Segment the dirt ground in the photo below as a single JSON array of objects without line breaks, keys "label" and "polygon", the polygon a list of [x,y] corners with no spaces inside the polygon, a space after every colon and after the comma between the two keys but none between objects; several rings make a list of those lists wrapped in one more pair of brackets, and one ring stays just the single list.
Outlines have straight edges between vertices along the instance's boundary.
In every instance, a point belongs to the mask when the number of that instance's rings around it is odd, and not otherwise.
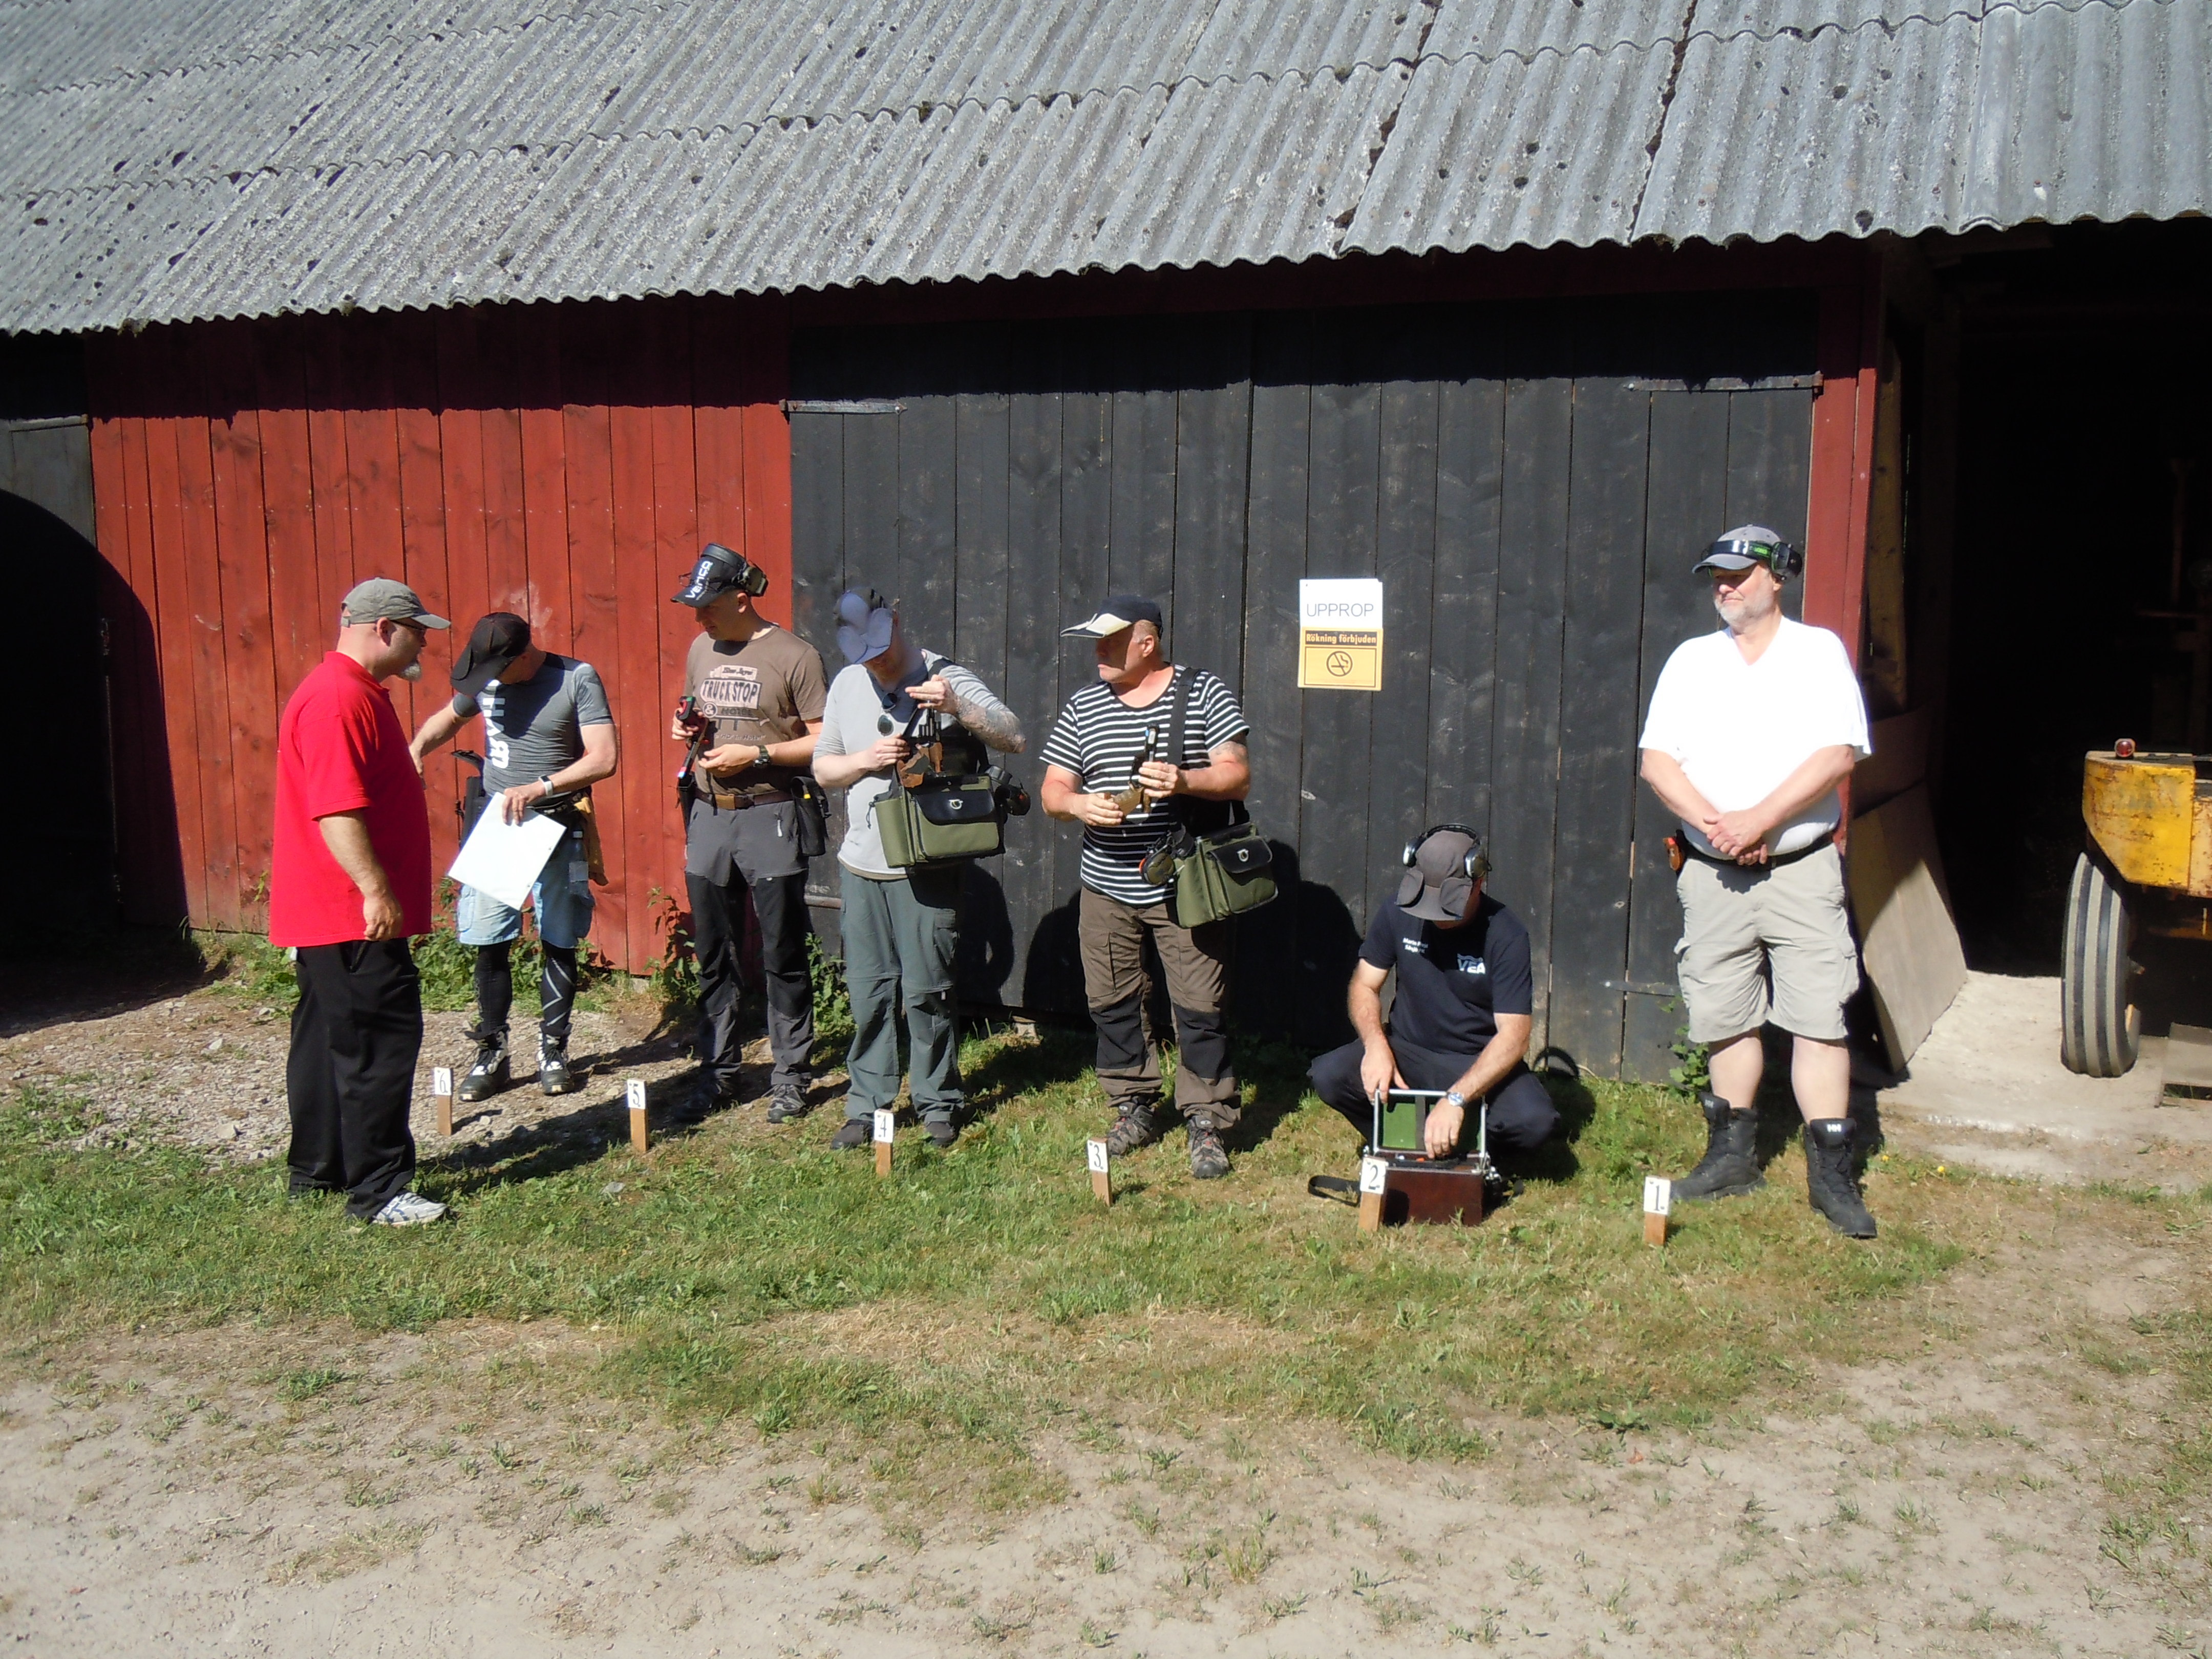
[{"label": "dirt ground", "polygon": [[[2129,1237],[2054,1224],[2051,1237],[1955,1273],[1915,1303],[1918,1356],[1806,1372],[1794,1401],[1692,1435],[1532,1419],[1484,1424],[1498,1449],[1480,1462],[1425,1465],[1373,1455],[1311,1426],[1218,1420],[1042,1443],[1066,1497],[996,1518],[956,1500],[915,1508],[884,1501],[864,1447],[761,1435],[748,1422],[683,1430],[599,1399],[573,1383],[610,1335],[552,1324],[450,1324],[418,1336],[241,1328],[32,1346],[0,1358],[0,1652],[903,1655],[1048,1653],[1318,1655],[1409,1649],[1508,1654],[2144,1654],[2208,1650],[2201,1584],[2113,1530],[2116,1494],[2154,1474],[2181,1407],[2170,1373],[2130,1347],[2212,1264],[2201,1234],[2147,1227]],[[62,1079],[133,1121],[125,1137],[168,1136],[242,1159],[281,1153],[283,1020],[205,991],[131,998],[66,1018],[66,994],[19,1003],[0,1029],[0,1081]],[[681,1057],[623,1006],[583,1021],[574,1049],[611,1057],[585,1100],[598,1103],[625,1075],[669,1076]],[[586,1134],[605,1118],[518,1089],[462,1133],[502,1133],[518,1117],[558,1109]],[[425,1064],[465,1054],[458,1016],[437,1016]],[[2187,1518],[2188,1549],[2212,1546],[2211,1511]]]}]

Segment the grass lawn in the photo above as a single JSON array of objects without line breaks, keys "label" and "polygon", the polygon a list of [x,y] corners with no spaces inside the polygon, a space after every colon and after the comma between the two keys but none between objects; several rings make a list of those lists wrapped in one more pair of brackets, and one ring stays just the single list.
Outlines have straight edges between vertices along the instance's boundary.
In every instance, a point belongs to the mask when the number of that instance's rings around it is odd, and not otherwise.
[{"label": "grass lawn", "polygon": [[347,1321],[371,1331],[471,1316],[562,1320],[609,1334],[592,1389],[693,1415],[747,1417],[761,1431],[846,1431],[991,1468],[1008,1499],[1029,1488],[1028,1439],[1039,1428],[1133,1422],[1206,1432],[1224,1419],[1329,1422],[1406,1455],[1480,1456],[1486,1415],[1562,1413],[1623,1426],[1697,1424],[1750,1394],[1787,1390],[1815,1359],[1854,1359],[1900,1327],[1907,1293],[1958,1263],[1972,1246],[1942,1205],[1956,1183],[1878,1164],[1869,1189],[1883,1235],[1869,1246],[1837,1238],[1805,1205],[1800,1159],[1785,1152],[1762,1195],[1683,1213],[1663,1252],[1642,1243],[1641,1179],[1688,1166],[1700,1144],[1694,1109],[1670,1091],[1594,1081],[1554,1085],[1573,1135],[1544,1174],[1481,1226],[1358,1234],[1352,1211],[1305,1195],[1308,1174],[1351,1170],[1352,1132],[1305,1092],[1297,1057],[1266,1048],[1243,1055],[1248,1104],[1230,1180],[1193,1183],[1179,1135],[1120,1164],[1110,1210],[1091,1197],[1082,1147],[1106,1113],[1077,1037],[974,1039],[963,1056],[980,1117],[949,1153],[903,1133],[893,1177],[879,1182],[868,1156],[830,1153],[824,1117],[773,1130],[751,1109],[637,1158],[622,1141],[614,1103],[602,1109],[606,1136],[512,1141],[473,1165],[425,1151],[420,1188],[456,1206],[453,1225],[393,1234],[348,1223],[336,1200],[286,1201],[280,1170],[214,1169],[185,1154],[72,1152],[82,1109],[61,1093],[21,1091],[0,1110],[0,1316],[18,1340],[115,1326]]}]

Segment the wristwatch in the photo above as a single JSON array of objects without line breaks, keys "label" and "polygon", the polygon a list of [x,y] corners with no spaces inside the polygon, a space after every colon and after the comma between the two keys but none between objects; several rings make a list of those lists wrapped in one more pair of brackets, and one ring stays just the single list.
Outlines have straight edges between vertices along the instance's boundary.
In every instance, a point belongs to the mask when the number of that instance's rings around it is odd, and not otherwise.
[{"label": "wristwatch", "polygon": [[539,776],[536,781],[547,797],[553,793],[552,783],[552,774],[549,772]]},{"label": "wristwatch", "polygon": [[1455,1089],[1448,1092],[1443,1096],[1441,1104],[1456,1109],[1463,1109],[1466,1103],[1466,1097]]},{"label": "wristwatch", "polygon": [[757,741],[757,755],[752,765],[757,768],[769,766],[771,763],[769,747],[764,741]]}]

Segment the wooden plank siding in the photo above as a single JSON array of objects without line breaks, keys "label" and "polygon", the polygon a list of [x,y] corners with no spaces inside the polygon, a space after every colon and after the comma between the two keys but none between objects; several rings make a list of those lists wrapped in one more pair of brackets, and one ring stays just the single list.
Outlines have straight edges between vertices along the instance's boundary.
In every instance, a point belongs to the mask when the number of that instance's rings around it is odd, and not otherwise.
[{"label": "wooden plank siding", "polygon": [[[1540,1043],[1599,1073],[1663,1076],[1678,1017],[1656,994],[1679,925],[1657,814],[1636,778],[1636,737],[1657,669],[1678,642],[1711,624],[1707,590],[1690,570],[1704,544],[1736,519],[1763,518],[1795,539],[1808,529],[1821,303],[1806,292],[1629,298],[812,327],[792,335],[795,398],[881,400],[879,412],[802,414],[793,422],[793,555],[805,634],[836,667],[830,603],[845,585],[870,582],[898,598],[921,643],[964,653],[1008,696],[1033,736],[1027,779],[1061,700],[1090,678],[1087,652],[1054,635],[1113,590],[1137,588],[1162,603],[1174,657],[1215,669],[1238,690],[1252,726],[1253,816],[1275,842],[1284,897],[1241,929],[1238,1007],[1243,1023],[1317,1044],[1344,1030],[1344,984],[1372,908],[1396,886],[1401,848],[1430,823],[1457,818],[1481,829],[1493,845],[1492,891],[1527,922],[1534,948]],[[1073,957],[1077,830],[1036,816],[1011,827],[1008,854],[971,884],[962,993],[971,1004],[1079,1010]],[[1375,696],[1295,689],[1297,579],[1373,574],[1386,584],[1385,684]]]},{"label": "wooden plank siding", "polygon": [[[1663,292],[1471,288],[1389,307],[1346,303],[1333,276],[1252,288],[1246,310],[1198,275],[1072,315],[1047,284],[1006,295],[1004,315],[958,295],[589,302],[157,327],[86,341],[99,545],[108,566],[125,910],[134,920],[257,927],[265,884],[275,712],[329,645],[339,596],[364,575],[404,574],[464,628],[484,609],[514,609],[605,674],[622,729],[625,768],[603,800],[612,879],[594,942],[615,963],[642,969],[662,949],[653,898],[684,893],[665,725],[694,623],[665,598],[702,541],[737,546],[771,573],[765,606],[839,665],[831,608],[848,581],[896,593],[922,642],[968,660],[1008,697],[1033,735],[1026,781],[1060,703],[1093,672],[1057,629],[1124,586],[1159,599],[1178,659],[1204,662],[1237,687],[1252,724],[1253,815],[1276,842],[1285,897],[1239,930],[1239,1022],[1318,1043],[1340,1030],[1351,955],[1410,835],[1445,819],[1474,823],[1493,842],[1495,892],[1523,916],[1536,946],[1540,1037],[1596,1070],[1658,1076],[1668,1062],[1674,908],[1655,805],[1633,780],[1635,730],[1661,662],[1710,615],[1688,568],[1704,539],[1737,520],[1763,518],[1808,548],[1803,610],[1856,645],[1869,403],[1863,273],[1839,258],[1787,270],[1789,285]],[[1035,814],[971,877],[963,994],[975,1004],[1078,1011],[1075,831]],[[1293,684],[1297,580],[1372,574],[1386,583],[1386,679],[1381,695],[1299,691]],[[441,756],[427,779],[435,846],[450,853],[460,770]],[[425,684],[395,696],[410,721],[434,708],[458,639],[433,641]],[[784,397],[890,398],[896,413],[783,413]],[[835,946],[836,869],[822,859],[809,885],[819,928]]]},{"label": "wooden plank siding", "polygon": [[[357,579],[382,573],[408,579],[458,629],[432,641],[421,684],[392,688],[410,729],[438,705],[463,631],[487,609],[527,615],[544,645],[594,661],[606,680],[624,747],[624,770],[600,795],[612,886],[604,893],[593,943],[614,963],[641,970],[659,955],[650,895],[684,890],[665,729],[695,623],[666,600],[706,538],[742,549],[771,572],[766,612],[790,620],[790,483],[786,453],[781,301],[669,301],[215,323],[94,337],[86,343],[99,547],[111,574],[104,589],[114,653],[118,808],[125,912],[131,920],[258,929],[265,925],[276,714],[299,680],[330,648],[339,599]],[[428,810],[441,869],[453,850],[461,769],[447,753],[428,768]]]}]

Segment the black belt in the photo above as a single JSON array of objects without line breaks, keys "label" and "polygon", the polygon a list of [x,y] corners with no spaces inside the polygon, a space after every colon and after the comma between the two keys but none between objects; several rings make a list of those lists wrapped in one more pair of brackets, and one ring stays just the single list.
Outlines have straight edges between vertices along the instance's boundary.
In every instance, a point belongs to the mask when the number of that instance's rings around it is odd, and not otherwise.
[{"label": "black belt", "polygon": [[1692,843],[1686,833],[1679,842],[1686,856],[1723,869],[1770,870],[1790,865],[1820,851],[1833,843],[1833,830],[1826,833],[1807,846],[1786,854],[1770,856],[1764,865],[1741,865],[1735,860],[1706,853]]}]

